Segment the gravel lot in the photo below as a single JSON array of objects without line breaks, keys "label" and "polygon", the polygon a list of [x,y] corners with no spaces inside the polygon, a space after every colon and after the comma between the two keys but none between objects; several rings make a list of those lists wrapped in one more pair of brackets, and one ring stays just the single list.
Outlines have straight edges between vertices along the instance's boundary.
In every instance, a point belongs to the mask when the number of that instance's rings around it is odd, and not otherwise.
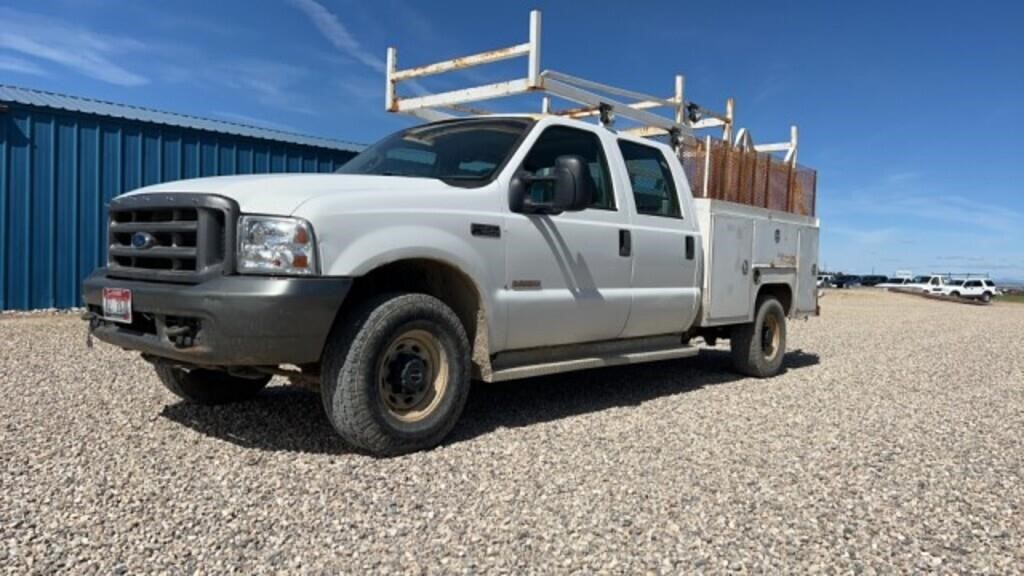
[{"label": "gravel lot", "polygon": [[179,404],[138,357],[101,344],[86,350],[82,323],[73,315],[2,316],[0,325],[0,569],[12,573],[372,572],[609,573],[720,571],[1016,573],[1024,569],[1024,305],[969,306],[866,291],[843,291],[823,298],[823,318],[792,324],[786,374],[766,382],[731,375],[725,351],[712,350],[695,359],[476,387],[454,438],[437,450],[383,461],[348,453],[335,441],[315,394],[275,385],[253,402],[211,409]]}]

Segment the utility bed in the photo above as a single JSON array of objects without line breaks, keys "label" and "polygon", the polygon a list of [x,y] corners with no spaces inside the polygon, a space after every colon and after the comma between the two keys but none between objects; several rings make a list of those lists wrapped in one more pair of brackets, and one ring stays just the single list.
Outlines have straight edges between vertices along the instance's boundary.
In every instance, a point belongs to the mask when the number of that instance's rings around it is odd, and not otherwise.
[{"label": "utility bed", "polygon": [[817,314],[816,266],[819,240],[819,223],[817,218],[726,201],[697,197],[695,201],[706,257],[702,296],[701,326],[712,327],[751,321],[756,308],[751,294],[761,284],[783,283],[796,287],[788,311],[791,318]]}]

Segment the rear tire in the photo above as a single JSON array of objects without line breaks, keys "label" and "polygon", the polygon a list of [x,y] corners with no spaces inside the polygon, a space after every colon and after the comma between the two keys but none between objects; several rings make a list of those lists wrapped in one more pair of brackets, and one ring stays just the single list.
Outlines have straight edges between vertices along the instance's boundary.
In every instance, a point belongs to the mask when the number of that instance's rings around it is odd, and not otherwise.
[{"label": "rear tire", "polygon": [[992,294],[989,292],[984,292],[981,297],[981,300],[986,303],[989,303],[992,299]]},{"label": "rear tire", "polygon": [[233,376],[225,372],[198,368],[188,369],[159,362],[155,367],[156,373],[165,387],[173,393],[187,402],[206,405],[216,405],[247,400],[258,394],[271,379],[270,375],[250,379]]},{"label": "rear tire", "polygon": [[758,300],[757,309],[754,322],[735,326],[731,334],[731,350],[735,369],[745,375],[761,378],[765,378],[777,375],[781,371],[786,345],[786,321],[785,312],[781,304],[776,298],[770,296]]},{"label": "rear tire", "polygon": [[951,291],[951,296],[955,298],[960,298],[960,293],[957,291],[953,291],[952,293]]},{"label": "rear tire", "polygon": [[470,386],[470,348],[464,328],[455,313],[437,298],[422,294],[387,294],[365,301],[334,328],[324,355],[321,377],[321,392],[326,414],[333,427],[348,445],[379,456],[390,456],[434,447],[442,441],[455,425],[465,405]]}]

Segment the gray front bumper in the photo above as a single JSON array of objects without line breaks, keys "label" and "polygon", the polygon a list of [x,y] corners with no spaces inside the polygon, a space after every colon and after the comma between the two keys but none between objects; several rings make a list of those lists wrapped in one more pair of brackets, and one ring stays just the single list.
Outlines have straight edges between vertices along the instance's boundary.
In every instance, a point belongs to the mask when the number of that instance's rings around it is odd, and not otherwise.
[{"label": "gray front bumper", "polygon": [[[193,365],[210,366],[245,366],[318,363],[337,313],[352,284],[352,278],[297,278],[242,276],[222,276],[194,285],[126,280],[108,277],[106,268],[100,268],[83,282],[84,299],[91,313],[91,331],[100,340],[125,348]],[[132,291],[133,324],[129,325],[103,321],[98,315],[102,310],[102,291],[104,287],[126,288]],[[192,335],[183,342],[173,337],[174,326],[195,325]]]}]

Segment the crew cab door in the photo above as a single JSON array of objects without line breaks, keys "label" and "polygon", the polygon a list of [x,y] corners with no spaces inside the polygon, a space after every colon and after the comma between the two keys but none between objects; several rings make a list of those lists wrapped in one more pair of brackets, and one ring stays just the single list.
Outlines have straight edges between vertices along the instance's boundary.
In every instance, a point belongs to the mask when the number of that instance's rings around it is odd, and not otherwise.
[{"label": "crew cab door", "polygon": [[[506,284],[502,293],[507,307],[507,349],[513,349],[613,339],[621,334],[629,315],[632,250],[627,213],[613,184],[602,136],[590,130],[559,125],[550,125],[536,130],[523,146],[526,151],[519,168],[539,176],[549,174],[559,156],[576,155],[585,159],[595,183],[596,193],[591,206],[585,210],[551,215],[509,213],[506,223]],[[549,190],[537,182],[529,192],[535,201],[543,202]]]},{"label": "crew cab door", "polygon": [[627,176],[625,187],[633,207],[632,230],[634,256],[632,278],[632,306],[623,337],[634,337],[686,331],[694,323],[700,298],[701,242],[690,194],[681,165],[660,148],[620,138],[616,145]]}]

